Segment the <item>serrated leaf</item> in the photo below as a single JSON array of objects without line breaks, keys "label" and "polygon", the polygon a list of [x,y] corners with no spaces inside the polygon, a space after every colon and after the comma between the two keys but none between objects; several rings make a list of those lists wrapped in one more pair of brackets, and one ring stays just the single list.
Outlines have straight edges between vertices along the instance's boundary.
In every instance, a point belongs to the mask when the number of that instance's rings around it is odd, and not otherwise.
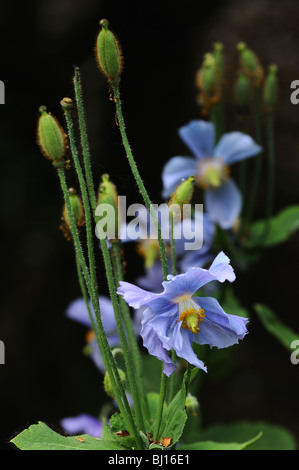
[{"label": "serrated leaf", "polygon": [[24,430],[13,439],[11,441],[15,446],[22,450],[124,450],[126,449],[115,441],[96,438],[85,434],[78,436],[71,436],[65,437],[54,431],[42,422],[38,422],[38,424],[31,425],[29,428]]},{"label": "serrated leaf", "polygon": [[270,308],[262,304],[255,304],[254,308],[260,320],[268,332],[270,332],[286,349],[290,350],[292,342],[297,339],[299,341],[299,334],[295,332],[290,328],[284,324]]}]

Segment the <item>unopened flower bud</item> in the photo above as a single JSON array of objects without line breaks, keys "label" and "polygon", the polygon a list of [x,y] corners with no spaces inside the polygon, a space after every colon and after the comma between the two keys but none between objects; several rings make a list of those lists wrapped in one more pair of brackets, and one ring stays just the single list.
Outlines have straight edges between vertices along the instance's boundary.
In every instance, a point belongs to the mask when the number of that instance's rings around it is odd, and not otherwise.
[{"label": "unopened flower bud", "polygon": [[268,73],[265,81],[264,88],[264,102],[267,108],[272,110],[275,106],[277,102],[278,91],[277,70],[277,66],[273,64],[269,66]]},{"label": "unopened flower bud", "polygon": [[122,71],[123,67],[123,59],[122,52],[120,44],[118,40],[114,34],[109,28],[109,22],[104,19],[100,21],[101,29],[97,37],[95,49],[97,62],[100,70],[106,77],[112,85],[118,85]]},{"label": "unopened flower bud", "polygon": [[244,42],[239,42],[237,46],[240,56],[240,62],[241,70],[249,77],[252,82],[254,86],[260,86],[262,82],[264,77],[264,73],[258,58],[254,52],[250,49],[247,46]]},{"label": "unopened flower bud", "polygon": [[100,222],[101,227],[106,234],[110,239],[118,239],[118,193],[115,185],[111,182],[108,174],[104,174],[102,177],[102,181],[99,186],[98,193],[97,201],[98,207],[96,213],[101,218],[105,218],[105,225]]},{"label": "unopened flower bud", "polygon": [[249,106],[250,100],[250,91],[251,93],[250,81],[245,73],[241,72],[238,73],[238,77],[235,84],[234,91],[234,98],[237,106],[241,108],[243,108]]},{"label": "unopened flower bud", "polygon": [[191,413],[192,415],[196,417],[199,409],[199,403],[196,397],[192,395],[189,393],[186,398],[185,403],[185,408],[187,413]]},{"label": "unopened flower bud", "polygon": [[[85,222],[84,212],[82,204],[81,199],[73,188],[70,188],[68,191],[71,205],[73,213],[76,226],[79,228],[83,226]],[[62,223],[60,227],[65,236],[69,240],[71,237],[71,229],[70,218],[67,209],[66,204],[64,204],[62,219]]]},{"label": "unopened flower bud", "polygon": [[66,136],[62,128],[55,117],[51,114],[47,112],[46,106],[41,106],[39,110],[41,114],[38,120],[37,133],[38,143],[44,155],[55,164],[62,162],[64,158],[66,147]]},{"label": "unopened flower bud", "polygon": [[170,197],[168,204],[170,213],[172,213],[174,222],[180,221],[183,213],[183,207],[185,204],[189,204],[192,198],[194,191],[194,185],[195,177],[191,175],[187,180],[183,180],[177,187]]},{"label": "unopened flower bud", "polygon": [[[111,382],[107,371],[104,376],[104,389],[108,396],[114,398],[113,388],[112,387]],[[124,386],[126,381],[126,376],[122,369],[118,369],[117,368],[120,379],[122,385]]]}]

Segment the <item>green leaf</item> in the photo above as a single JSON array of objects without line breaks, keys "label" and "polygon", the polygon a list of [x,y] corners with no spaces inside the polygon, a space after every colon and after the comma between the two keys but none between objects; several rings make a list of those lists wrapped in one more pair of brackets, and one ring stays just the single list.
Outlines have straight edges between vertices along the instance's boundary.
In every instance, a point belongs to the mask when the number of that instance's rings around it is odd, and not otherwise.
[{"label": "green leaf", "polygon": [[295,205],[286,208],[270,219],[268,226],[266,220],[260,220],[253,223],[250,228],[250,237],[246,245],[249,248],[259,246],[271,247],[284,242],[289,238],[292,233],[299,229],[299,205]]},{"label": "green leaf", "polygon": [[269,331],[286,349],[290,350],[292,342],[297,339],[299,340],[299,335],[290,328],[282,323],[280,320],[270,308],[262,304],[255,304],[254,307],[257,314],[260,320],[268,332]]},{"label": "green leaf", "polygon": [[22,450],[125,450],[125,448],[116,442],[112,440],[99,439],[85,434],[78,436],[73,436],[65,437],[57,433],[50,428],[43,422],[38,422],[38,424],[31,425],[29,428],[24,430],[11,441],[15,446]]},{"label": "green leaf", "polygon": [[[248,445],[247,450],[296,450],[296,442],[293,436],[288,430],[281,426],[261,421],[256,422],[246,421],[241,421],[230,424],[220,424],[211,426],[208,428],[197,433],[197,439],[201,441],[209,441],[225,443],[231,445],[231,443],[243,444],[253,439],[252,436],[257,436],[262,433],[258,440]],[[185,444],[181,448],[189,449],[194,443],[190,444]]]},{"label": "green leaf", "polygon": [[237,442],[231,443],[222,442],[204,441],[197,442],[190,444],[184,445],[179,448],[182,450],[242,450],[246,448],[258,440],[262,435],[262,433],[260,433],[252,439],[242,443],[235,443]]}]

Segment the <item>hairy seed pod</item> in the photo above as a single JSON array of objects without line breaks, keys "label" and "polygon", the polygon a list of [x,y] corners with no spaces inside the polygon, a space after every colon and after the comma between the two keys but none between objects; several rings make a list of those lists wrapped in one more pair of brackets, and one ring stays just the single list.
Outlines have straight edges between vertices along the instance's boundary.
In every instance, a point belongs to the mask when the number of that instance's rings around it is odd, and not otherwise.
[{"label": "hairy seed pod", "polygon": [[264,101],[265,105],[269,110],[274,108],[277,102],[278,92],[277,69],[278,71],[277,65],[273,64],[269,66],[268,71],[267,78],[266,76],[264,87]]},{"label": "hairy seed pod", "polygon": [[248,106],[250,102],[250,93],[251,89],[250,85],[250,81],[247,76],[247,75],[240,71],[237,78],[234,88],[234,96],[235,102],[238,107],[243,108]]},{"label": "hairy seed pod", "polygon": [[174,222],[181,220],[184,205],[189,204],[192,198],[194,190],[194,185],[195,177],[191,175],[187,180],[183,180],[177,187],[170,197],[168,204],[170,212],[173,214]]},{"label": "hairy seed pod", "polygon": [[113,32],[109,28],[109,22],[106,20],[100,20],[101,29],[96,40],[95,50],[97,62],[100,70],[106,77],[111,85],[118,85],[122,71],[123,67],[123,59],[121,47],[119,42],[117,38]]},{"label": "hairy seed pod", "polygon": [[[81,199],[77,194],[76,190],[71,187],[68,191],[71,205],[75,221],[77,228],[79,228],[83,226],[85,222],[84,212],[82,203]],[[67,209],[66,204],[64,204],[62,218],[62,223],[60,227],[68,241],[71,239],[71,226],[69,216]]]},{"label": "hairy seed pod", "polygon": [[116,187],[113,182],[111,182],[108,174],[102,174],[102,181],[99,186],[97,198],[97,202],[99,210],[98,212],[101,212],[101,209],[107,206],[109,209],[106,213],[105,219],[107,222],[103,228],[107,234],[110,239],[117,239],[118,231],[118,193]]},{"label": "hairy seed pod", "polygon": [[[113,390],[112,387],[110,379],[108,373],[106,372],[104,376],[104,389],[108,396],[114,398]],[[125,385],[126,380],[126,376],[122,369],[118,369],[117,368],[120,379],[122,385]]]},{"label": "hairy seed pod", "polygon": [[38,143],[44,155],[55,164],[61,162],[64,158],[66,147],[66,136],[62,128],[56,118],[52,114],[48,113],[45,106],[41,106],[39,110],[41,114],[40,115],[38,120],[37,131],[37,135]]},{"label": "hairy seed pod", "polygon": [[256,54],[250,49],[247,46],[244,42],[239,42],[237,46],[239,53],[239,57],[241,69],[248,77],[252,82],[254,86],[258,87],[262,84],[264,76],[264,71]]}]

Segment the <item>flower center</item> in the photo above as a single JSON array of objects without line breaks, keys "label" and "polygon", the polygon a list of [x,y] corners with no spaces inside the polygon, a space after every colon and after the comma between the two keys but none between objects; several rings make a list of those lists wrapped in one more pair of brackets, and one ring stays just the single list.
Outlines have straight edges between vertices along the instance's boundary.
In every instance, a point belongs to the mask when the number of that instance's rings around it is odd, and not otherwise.
[{"label": "flower center", "polygon": [[179,301],[179,317],[178,321],[182,321],[181,327],[185,329],[189,329],[192,333],[197,334],[200,330],[199,325],[205,316],[204,310],[193,300],[189,297],[183,296]]},{"label": "flower center", "polygon": [[229,168],[223,161],[220,157],[207,157],[198,162],[197,169],[197,181],[199,186],[203,189],[217,189],[224,183],[228,180],[230,172]]}]

